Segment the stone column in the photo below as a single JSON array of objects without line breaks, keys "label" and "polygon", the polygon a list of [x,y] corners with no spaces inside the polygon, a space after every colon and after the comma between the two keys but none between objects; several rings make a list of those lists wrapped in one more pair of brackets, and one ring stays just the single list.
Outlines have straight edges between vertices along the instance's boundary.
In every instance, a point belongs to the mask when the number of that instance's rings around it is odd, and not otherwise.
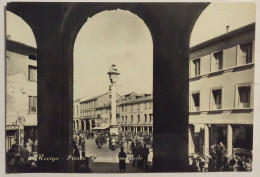
[{"label": "stone column", "polygon": [[232,141],[233,136],[232,138],[233,134],[232,126],[231,125],[227,125],[227,150],[228,154],[227,152],[227,157],[230,157],[232,154],[232,149],[233,151],[232,147],[233,143],[232,144],[233,139]]},{"label": "stone column", "polygon": [[79,124],[79,129],[82,129],[82,124],[80,119]]},{"label": "stone column", "polygon": [[92,121],[93,120],[89,119],[89,130],[92,131]]},{"label": "stone column", "polygon": [[149,128],[151,127],[147,126],[147,132],[149,135]]},{"label": "stone column", "polygon": [[205,155],[209,155],[209,128],[207,124],[205,124],[204,127],[204,153]]}]

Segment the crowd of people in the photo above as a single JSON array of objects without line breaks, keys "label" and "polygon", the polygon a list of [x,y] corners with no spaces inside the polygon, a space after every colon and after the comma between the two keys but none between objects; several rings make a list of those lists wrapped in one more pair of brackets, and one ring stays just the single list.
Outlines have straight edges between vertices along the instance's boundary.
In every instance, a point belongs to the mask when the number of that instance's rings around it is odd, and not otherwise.
[{"label": "crowd of people", "polygon": [[[111,150],[115,150],[115,148],[120,148],[120,151],[118,155],[119,161],[119,172],[126,172],[126,161],[127,157],[132,163],[132,166],[142,169],[146,172],[150,172],[153,161],[153,138],[152,133],[140,132],[136,133],[131,131],[127,132],[120,132],[119,135],[110,135],[108,131],[101,131],[99,132],[74,132],[73,137],[73,159],[75,172],[84,173],[91,173],[92,171],[89,165],[89,159],[85,153],[86,149],[85,144],[86,139],[90,138],[97,143],[97,149],[98,147],[108,143]],[[217,140],[215,144],[210,147],[210,151],[209,156],[193,154],[189,157],[189,171],[194,172],[208,172],[231,171],[252,171],[252,160],[250,154],[244,155],[239,154],[233,152],[232,156],[228,158],[226,149],[221,141]],[[10,150],[8,151],[6,156],[7,160],[7,173],[37,172],[37,147],[29,138],[24,148],[18,144],[13,144]]]},{"label": "crowd of people", "polygon": [[92,171],[90,167],[89,166],[89,158],[86,156],[85,151],[85,144],[86,134],[82,132],[78,133],[74,132],[73,135],[73,157],[74,167],[74,171],[80,173],[91,173]]},{"label": "crowd of people", "polygon": [[38,158],[37,151],[38,143],[33,143],[33,141],[29,138],[26,144],[26,147],[22,146],[18,144],[13,144],[11,148],[8,151],[6,155],[6,172],[9,173],[19,173],[32,172],[36,172],[37,168],[37,156]]},{"label": "crowd of people", "polygon": [[192,154],[189,159],[190,161],[190,166],[189,170],[192,172],[210,172],[231,171],[251,171],[252,169],[252,163],[251,156],[249,155],[237,154],[233,152],[233,154],[229,157],[227,156],[227,152],[225,148],[225,147],[221,141],[217,140],[215,144],[210,147],[210,156]]},{"label": "crowd of people", "polygon": [[[120,132],[119,135],[110,134],[109,131],[98,131],[94,132],[74,132],[73,138],[74,138],[73,144],[74,148],[73,157],[77,157],[80,159],[88,158],[84,156],[80,153],[85,153],[85,138],[93,138],[97,146],[97,149],[102,149],[102,145],[109,143],[109,148],[114,151],[116,148],[120,148],[120,151],[118,155],[119,161],[119,168],[120,172],[125,172],[126,165],[125,164],[125,158],[127,158],[131,161],[133,166],[148,171],[151,169],[153,156],[153,138],[152,133],[149,134],[145,132],[139,132],[137,133],[129,131],[127,132]],[[78,163],[74,166],[77,172],[80,165]],[[82,163],[84,161],[78,161]],[[89,170],[90,168],[86,165]]]},{"label": "crowd of people", "polygon": [[121,151],[118,156],[121,161],[119,159],[119,166],[120,172],[125,172],[125,165],[122,165],[123,161],[122,160],[122,154],[125,150],[127,154],[131,155],[130,156],[130,160],[132,160],[132,165],[141,169],[143,169],[147,172],[151,170],[152,163],[153,157],[153,138],[152,133],[149,134],[145,132],[139,132],[137,133],[129,131],[127,132],[123,132],[119,134],[119,144],[121,148]]}]

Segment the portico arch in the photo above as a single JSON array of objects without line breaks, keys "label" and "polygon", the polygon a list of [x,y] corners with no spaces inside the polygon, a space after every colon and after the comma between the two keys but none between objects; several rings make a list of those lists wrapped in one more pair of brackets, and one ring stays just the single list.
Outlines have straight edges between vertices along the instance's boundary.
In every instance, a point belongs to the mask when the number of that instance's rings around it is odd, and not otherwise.
[{"label": "portico arch", "polygon": [[96,127],[96,122],[93,118],[92,123],[92,128]]},{"label": "portico arch", "polygon": [[80,121],[76,120],[76,128],[78,131],[79,127],[79,122]]},{"label": "portico arch", "polygon": [[81,120],[81,130],[85,130],[84,120]]},{"label": "portico arch", "polygon": [[[87,19],[100,12],[106,10],[114,10],[118,8],[132,12],[141,18],[150,30],[153,41],[153,67],[154,117],[154,159],[153,170],[157,172],[166,172],[183,171],[187,170],[188,162],[188,104],[189,74],[188,66],[189,56],[189,45],[190,35],[194,24],[200,14],[209,3],[44,3],[15,2],[7,4],[7,9],[17,14],[27,21],[34,31],[37,40],[38,54],[38,100],[39,152],[49,156],[58,155],[60,158],[66,156],[72,152],[73,106],[73,49],[75,40],[78,32]],[[39,165],[40,170],[47,172],[69,172],[73,170],[67,162],[60,161],[51,164]],[[48,126],[48,132],[44,131]],[[49,144],[53,145],[50,150]]]}]

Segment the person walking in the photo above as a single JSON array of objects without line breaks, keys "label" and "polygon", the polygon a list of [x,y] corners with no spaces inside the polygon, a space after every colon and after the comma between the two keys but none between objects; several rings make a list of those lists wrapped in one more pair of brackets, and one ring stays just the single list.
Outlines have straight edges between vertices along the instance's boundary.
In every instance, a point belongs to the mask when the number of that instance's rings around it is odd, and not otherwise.
[{"label": "person walking", "polygon": [[34,152],[38,152],[38,140],[37,138],[34,142]]},{"label": "person walking", "polygon": [[80,153],[78,147],[77,149],[77,145],[74,150],[73,157],[76,159],[78,159],[74,161],[74,169],[78,169],[79,165],[78,160],[79,162],[80,157]]},{"label": "person walking", "polygon": [[32,150],[33,142],[29,137],[28,142],[28,146],[29,154],[32,154]]},{"label": "person walking", "polygon": [[89,166],[89,158],[85,156],[85,152],[83,151],[82,153],[82,157],[80,161],[81,161],[81,164],[77,170],[77,172],[82,173],[91,173],[92,172]]},{"label": "person walking", "polygon": [[148,166],[147,165],[148,157],[149,153],[149,149],[148,149],[146,144],[144,144],[143,153],[143,164],[145,169],[147,169]]},{"label": "person walking", "polygon": [[126,156],[126,152],[125,154],[124,149],[125,148],[121,147],[121,150],[118,155],[119,159],[119,167],[120,173],[123,172],[124,173],[126,169],[126,162],[125,164]]},{"label": "person walking", "polygon": [[14,158],[12,159],[10,163],[11,169],[11,173],[20,173],[24,172],[25,168],[25,164],[26,166],[24,159],[22,158],[21,157],[20,153],[18,153],[20,152],[16,153]]},{"label": "person walking", "polygon": [[131,165],[135,166],[136,164],[137,159],[138,157],[138,153],[136,144],[135,144],[133,140],[131,146],[133,157],[133,164]]},{"label": "person walking", "polygon": [[140,168],[142,168],[142,163],[141,165],[142,161],[142,148],[140,144],[140,142],[138,142],[136,148],[137,146],[137,166]]},{"label": "person walking", "polygon": [[25,162],[25,164],[27,164],[29,156],[29,152],[28,149],[21,147],[20,148],[20,152],[21,158],[23,158]]},{"label": "person walking", "polygon": [[114,137],[113,137],[111,141],[112,145],[112,150],[115,151],[115,149],[116,141]]}]

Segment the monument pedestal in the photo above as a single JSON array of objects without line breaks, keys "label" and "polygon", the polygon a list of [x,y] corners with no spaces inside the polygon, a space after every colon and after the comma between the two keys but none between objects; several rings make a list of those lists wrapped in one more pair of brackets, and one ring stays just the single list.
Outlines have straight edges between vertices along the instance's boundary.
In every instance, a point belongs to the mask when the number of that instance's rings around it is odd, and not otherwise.
[{"label": "monument pedestal", "polygon": [[119,126],[117,125],[110,125],[110,135],[115,134],[115,135],[119,135]]}]

